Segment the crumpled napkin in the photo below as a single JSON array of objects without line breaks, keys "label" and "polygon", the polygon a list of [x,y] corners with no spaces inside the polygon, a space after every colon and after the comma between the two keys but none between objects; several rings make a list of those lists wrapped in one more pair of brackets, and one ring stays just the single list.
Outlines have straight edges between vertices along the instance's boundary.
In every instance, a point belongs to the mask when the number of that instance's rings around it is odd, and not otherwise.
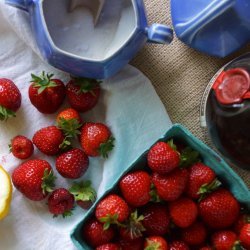
[{"label": "crumpled napkin", "polygon": [[[113,183],[122,172],[160,137],[171,127],[171,122],[164,107],[148,79],[134,67],[128,65],[119,73],[102,84],[103,91],[98,104],[92,111],[82,114],[83,121],[97,121],[107,123],[116,138],[114,150],[106,161],[99,158],[91,158],[89,169],[83,179],[90,179],[98,193],[98,198]],[[38,74],[42,71],[52,72],[66,83],[69,78],[67,74],[49,66],[41,58],[32,36],[27,13],[15,9],[0,2],[0,76],[12,79],[22,92],[22,105],[16,117],[0,123],[0,164],[11,173],[22,161],[15,159],[8,151],[8,146],[10,139],[19,134],[32,138],[34,132],[41,128],[55,123],[55,115],[44,115],[38,112],[30,103],[28,96],[28,90],[31,72]],[[53,219],[47,210],[46,202],[33,202],[28,200],[14,188],[11,210],[9,216],[0,223],[0,250],[48,250],[53,249],[68,250],[75,249],[69,234],[72,229],[83,217],[85,213],[81,208],[75,208],[73,217],[65,219],[59,218]],[[68,187],[72,182],[62,178],[55,170],[57,177],[57,187]],[[54,166],[55,158],[43,156],[36,148],[33,158],[39,157],[48,161]],[[61,109],[69,106],[67,101]]]}]

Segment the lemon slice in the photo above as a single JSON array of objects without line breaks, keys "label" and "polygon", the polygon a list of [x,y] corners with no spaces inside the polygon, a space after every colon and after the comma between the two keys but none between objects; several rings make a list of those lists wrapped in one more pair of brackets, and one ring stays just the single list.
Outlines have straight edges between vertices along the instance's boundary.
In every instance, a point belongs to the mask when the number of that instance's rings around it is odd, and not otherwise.
[{"label": "lemon slice", "polygon": [[4,170],[2,166],[0,166],[0,220],[7,216],[10,208],[11,199],[12,195],[12,186],[10,177],[8,173]]}]

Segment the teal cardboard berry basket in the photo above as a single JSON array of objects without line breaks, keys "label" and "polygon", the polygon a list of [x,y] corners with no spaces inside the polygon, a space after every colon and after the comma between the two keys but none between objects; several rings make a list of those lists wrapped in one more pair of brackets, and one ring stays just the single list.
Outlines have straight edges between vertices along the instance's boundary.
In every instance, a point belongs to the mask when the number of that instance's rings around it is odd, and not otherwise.
[{"label": "teal cardboard berry basket", "polygon": [[[199,152],[202,159],[204,163],[212,168],[216,173],[221,181],[222,181],[223,185],[230,189],[239,202],[243,204],[250,211],[250,191],[243,181],[228,165],[222,158],[206,145],[198,139],[191,134],[187,129],[180,125],[177,124],[172,126],[172,128],[168,130],[163,138],[159,139],[159,141],[167,141],[171,138],[173,138],[186,144],[186,145]],[[81,250],[88,250],[93,249],[82,239],[82,227],[85,223],[94,213],[98,201],[97,201],[88,212],[83,219],[73,230],[71,234],[71,238],[76,247]],[[146,156],[148,151],[145,151],[123,174],[122,172],[120,176],[116,181],[115,179],[111,189],[107,190],[106,191],[103,196],[98,199],[99,200],[106,195],[111,192],[115,192],[119,180],[123,175],[132,170],[136,170],[143,169],[147,168],[147,161]]]}]

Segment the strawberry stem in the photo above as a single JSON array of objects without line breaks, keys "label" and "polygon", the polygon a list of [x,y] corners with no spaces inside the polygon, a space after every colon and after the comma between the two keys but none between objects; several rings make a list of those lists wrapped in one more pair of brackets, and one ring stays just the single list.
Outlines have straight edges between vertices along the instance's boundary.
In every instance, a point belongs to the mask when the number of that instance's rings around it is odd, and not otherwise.
[{"label": "strawberry stem", "polygon": [[0,120],[2,121],[6,121],[9,119],[7,118],[16,117],[15,111],[14,113],[13,111],[6,108],[0,105]]},{"label": "strawberry stem", "polygon": [[207,183],[202,185],[199,190],[197,194],[201,195],[200,196],[199,200],[197,201],[199,202],[204,199],[207,195],[208,194],[214,191],[220,187],[222,183],[216,178],[210,183]]},{"label": "strawberry stem", "polygon": [[94,79],[84,78],[72,77],[74,81],[74,84],[78,85],[80,88],[77,94],[86,93],[90,92],[91,94],[95,96],[94,92],[92,91],[96,88],[99,87],[99,86],[101,82],[102,81],[98,81]]},{"label": "strawberry stem", "polygon": [[32,79],[31,82],[35,83],[34,86],[39,88],[38,90],[38,94],[40,94],[47,88],[52,87],[56,87],[57,85],[51,78],[55,75],[51,74],[45,74],[44,70],[41,75],[42,76],[37,76],[33,74],[31,74]]},{"label": "strawberry stem", "polygon": [[73,194],[75,198],[76,201],[90,201],[93,203],[95,200],[97,195],[95,190],[93,189],[91,185],[91,180],[90,182],[89,180],[84,182],[84,181],[77,183],[78,182],[73,183],[73,184],[69,190],[69,192]]},{"label": "strawberry stem", "polygon": [[188,167],[199,161],[199,152],[198,152],[194,150],[189,147],[187,147],[182,151],[181,155],[181,159],[179,167],[180,166],[182,168]]},{"label": "strawberry stem", "polygon": [[69,138],[77,138],[77,137],[80,133],[79,129],[81,128],[82,124],[76,119],[75,118],[71,119],[67,120],[69,119],[60,118],[58,123],[57,126],[58,128],[62,130],[66,137],[67,136]]},{"label": "strawberry stem", "polygon": [[142,236],[142,232],[146,231],[146,230],[143,225],[142,222],[144,220],[144,216],[142,215],[138,216],[138,212],[136,209],[135,212],[131,213],[130,217],[124,227],[126,228],[126,230],[130,235],[131,239],[135,239],[140,237]]},{"label": "strawberry stem", "polygon": [[151,200],[149,201],[156,203],[158,203],[162,201],[162,200],[159,196],[156,189],[154,184],[152,182],[151,187],[151,189],[149,195],[150,193]]},{"label": "strawberry stem", "polygon": [[52,192],[54,187],[55,187],[55,185],[56,175],[55,177],[52,170],[45,169],[44,172],[44,176],[43,174],[41,189],[42,187],[43,194],[46,194]]},{"label": "strawberry stem", "polygon": [[146,250],[160,250],[161,248],[161,247],[160,243],[148,240],[147,241],[149,245],[145,248],[143,249]]},{"label": "strawberry stem", "polygon": [[111,150],[112,152],[113,147],[114,149],[114,144],[115,138],[112,136],[111,135],[107,142],[103,143],[100,144],[98,151],[103,158],[108,158],[108,155]]}]

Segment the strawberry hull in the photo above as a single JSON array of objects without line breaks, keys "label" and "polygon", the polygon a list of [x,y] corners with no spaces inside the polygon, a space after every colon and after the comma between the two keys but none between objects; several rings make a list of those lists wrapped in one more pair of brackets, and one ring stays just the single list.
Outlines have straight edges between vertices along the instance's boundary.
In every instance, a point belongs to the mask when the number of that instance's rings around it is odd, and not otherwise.
[{"label": "strawberry hull", "polygon": [[[181,142],[189,146],[193,149],[199,152],[204,163],[212,168],[216,173],[220,180],[222,180],[224,186],[228,188],[233,194],[237,200],[241,203],[250,211],[250,206],[249,202],[250,198],[250,194],[249,190],[243,181],[229,166],[220,156],[198,139],[191,134],[187,129],[180,125],[176,124],[169,130],[167,132],[163,138],[158,141],[167,141],[172,138],[176,139]],[[100,197],[92,207],[85,215],[83,219],[73,230],[71,234],[71,238],[77,248],[81,250],[85,250],[92,249],[82,238],[82,227],[94,213],[97,203],[105,196],[112,191],[115,192],[118,186],[119,179],[123,176],[128,172],[136,170],[144,169],[150,171],[147,165],[147,155],[148,151],[146,151],[123,173],[121,173],[120,178],[114,181],[113,187],[105,192],[102,197]]]}]

